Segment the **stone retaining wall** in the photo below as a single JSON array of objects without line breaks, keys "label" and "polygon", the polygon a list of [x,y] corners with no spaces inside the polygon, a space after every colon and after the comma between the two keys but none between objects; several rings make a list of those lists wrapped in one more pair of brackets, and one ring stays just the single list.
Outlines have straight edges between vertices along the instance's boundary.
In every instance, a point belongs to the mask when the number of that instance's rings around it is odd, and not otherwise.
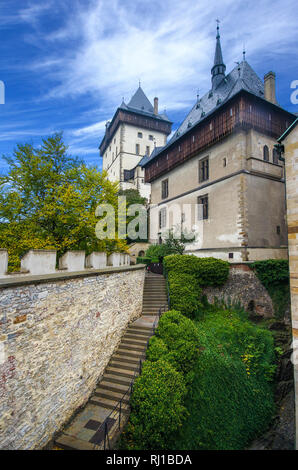
[{"label": "stone retaining wall", "polygon": [[255,274],[250,268],[248,264],[242,263],[237,264],[231,264],[229,276],[227,281],[221,288],[209,287],[204,289],[204,293],[207,297],[209,302],[214,302],[214,298],[220,299],[224,299],[225,301],[240,302],[246,310],[257,315],[265,317],[273,317],[274,311],[272,301],[267,291]]},{"label": "stone retaining wall", "polygon": [[144,265],[133,267],[108,268],[105,270],[82,273],[64,274],[64,278],[55,278],[55,274],[48,276],[16,278],[0,284],[0,449],[41,449],[71,416],[75,410],[86,402],[96,385],[129,323],[141,315],[144,278]]}]

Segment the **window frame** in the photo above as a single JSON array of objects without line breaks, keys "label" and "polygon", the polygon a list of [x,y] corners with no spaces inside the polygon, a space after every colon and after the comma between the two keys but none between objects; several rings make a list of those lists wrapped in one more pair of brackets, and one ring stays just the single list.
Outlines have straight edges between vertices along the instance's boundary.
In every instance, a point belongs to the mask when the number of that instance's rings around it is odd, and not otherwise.
[{"label": "window frame", "polygon": [[[205,157],[200,159],[198,163],[199,181],[199,183],[202,183],[209,180],[209,156],[207,156]],[[207,175],[205,174],[206,172],[207,174]],[[207,166],[206,164],[207,162]]]},{"label": "window frame", "polygon": [[209,218],[209,197],[208,193],[197,197],[197,202],[198,206],[203,205],[203,217],[200,217],[200,210],[198,210],[198,215],[197,213],[198,220],[208,220]]},{"label": "window frame", "polygon": [[159,210],[159,229],[162,229],[166,227],[167,217],[167,212],[166,207],[164,207]]},{"label": "window frame", "polygon": [[136,143],[136,149],[135,147],[136,153],[136,155],[140,155],[140,144]]},{"label": "window frame", "polygon": [[168,198],[169,192],[169,182],[167,177],[166,179],[162,180],[161,183],[161,198],[164,199]]},{"label": "window frame", "polygon": [[264,145],[263,148],[263,161],[268,162],[269,162],[269,147],[266,145]]}]

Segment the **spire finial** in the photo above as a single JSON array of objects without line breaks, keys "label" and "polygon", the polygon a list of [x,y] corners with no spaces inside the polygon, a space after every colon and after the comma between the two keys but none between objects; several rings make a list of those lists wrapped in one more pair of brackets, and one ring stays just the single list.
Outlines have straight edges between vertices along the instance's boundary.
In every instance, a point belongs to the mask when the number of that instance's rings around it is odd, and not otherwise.
[{"label": "spire finial", "polygon": [[247,60],[246,59],[246,58],[245,55],[246,57],[245,43],[243,43],[243,61]]},{"label": "spire finial", "polygon": [[220,20],[218,19],[216,19],[217,27],[217,34],[216,38],[219,38],[220,37],[219,30],[219,26]]},{"label": "spire finial", "polygon": [[141,79],[139,79],[139,87],[141,87]]}]

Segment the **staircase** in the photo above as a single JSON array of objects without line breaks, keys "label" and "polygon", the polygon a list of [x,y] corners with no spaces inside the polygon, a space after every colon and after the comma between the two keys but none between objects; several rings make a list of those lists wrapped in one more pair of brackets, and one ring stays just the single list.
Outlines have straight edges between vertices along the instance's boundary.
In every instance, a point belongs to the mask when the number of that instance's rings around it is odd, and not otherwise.
[{"label": "staircase", "polygon": [[142,315],[158,315],[159,309],[162,307],[167,306],[167,302],[166,281],[164,277],[158,274],[148,273],[147,272],[145,280],[143,296],[143,306]]},{"label": "staircase", "polygon": [[[113,439],[119,432],[119,423],[122,422],[121,428],[125,420],[121,416],[127,419],[130,410],[129,403],[131,384],[140,371],[141,361],[144,360],[148,341],[153,334],[158,321],[158,314],[161,307],[163,312],[167,304],[166,283],[163,276],[146,272],[143,296],[143,305],[142,316],[137,320],[129,325],[118,348],[111,358],[99,383],[83,410],[78,413],[55,441],[55,449],[80,450],[92,450],[102,448],[105,434],[104,427],[100,425],[104,422]],[[121,399],[121,414],[119,419],[119,403]]]}]

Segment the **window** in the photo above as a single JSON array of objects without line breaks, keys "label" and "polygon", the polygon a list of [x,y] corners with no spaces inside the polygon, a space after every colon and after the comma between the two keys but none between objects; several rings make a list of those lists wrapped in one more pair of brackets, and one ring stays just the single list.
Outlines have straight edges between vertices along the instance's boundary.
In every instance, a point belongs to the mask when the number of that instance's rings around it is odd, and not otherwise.
[{"label": "window", "polygon": [[207,157],[205,158],[200,160],[199,163],[199,182],[201,182],[205,181],[209,179],[209,157]]},{"label": "window", "polygon": [[225,158],[223,158],[223,167],[226,167],[227,165],[227,159]]},{"label": "window", "polygon": [[269,160],[269,150],[267,145],[266,144],[263,148],[263,160],[268,162]]},{"label": "window", "polygon": [[185,213],[183,213],[185,212],[181,213],[181,224],[183,224],[185,222],[186,218],[185,217]]},{"label": "window", "polygon": [[276,229],[277,235],[280,235],[281,232],[280,227],[281,226],[277,226]]},{"label": "window", "polygon": [[160,229],[166,227],[166,208],[162,208],[159,212],[159,227]]},{"label": "window", "polygon": [[150,154],[150,146],[146,146],[146,155],[149,156]]},{"label": "window", "polygon": [[138,132],[138,138],[142,138],[143,136],[142,132]]},{"label": "window", "polygon": [[273,148],[273,162],[274,164],[278,164],[279,160],[279,157],[278,152],[276,148]]},{"label": "window", "polygon": [[149,140],[153,141],[154,140],[154,136],[153,135],[149,135]]},{"label": "window", "polygon": [[168,197],[168,179],[162,181],[162,199],[164,199]]},{"label": "window", "polygon": [[208,219],[208,195],[203,195],[205,196],[198,197],[198,219],[201,220],[203,219],[204,220]]},{"label": "window", "polygon": [[231,251],[228,255],[229,259],[233,259],[234,257],[234,253],[231,253]]},{"label": "window", "polygon": [[136,154],[139,155],[140,153],[140,145],[138,144],[136,144]]}]

